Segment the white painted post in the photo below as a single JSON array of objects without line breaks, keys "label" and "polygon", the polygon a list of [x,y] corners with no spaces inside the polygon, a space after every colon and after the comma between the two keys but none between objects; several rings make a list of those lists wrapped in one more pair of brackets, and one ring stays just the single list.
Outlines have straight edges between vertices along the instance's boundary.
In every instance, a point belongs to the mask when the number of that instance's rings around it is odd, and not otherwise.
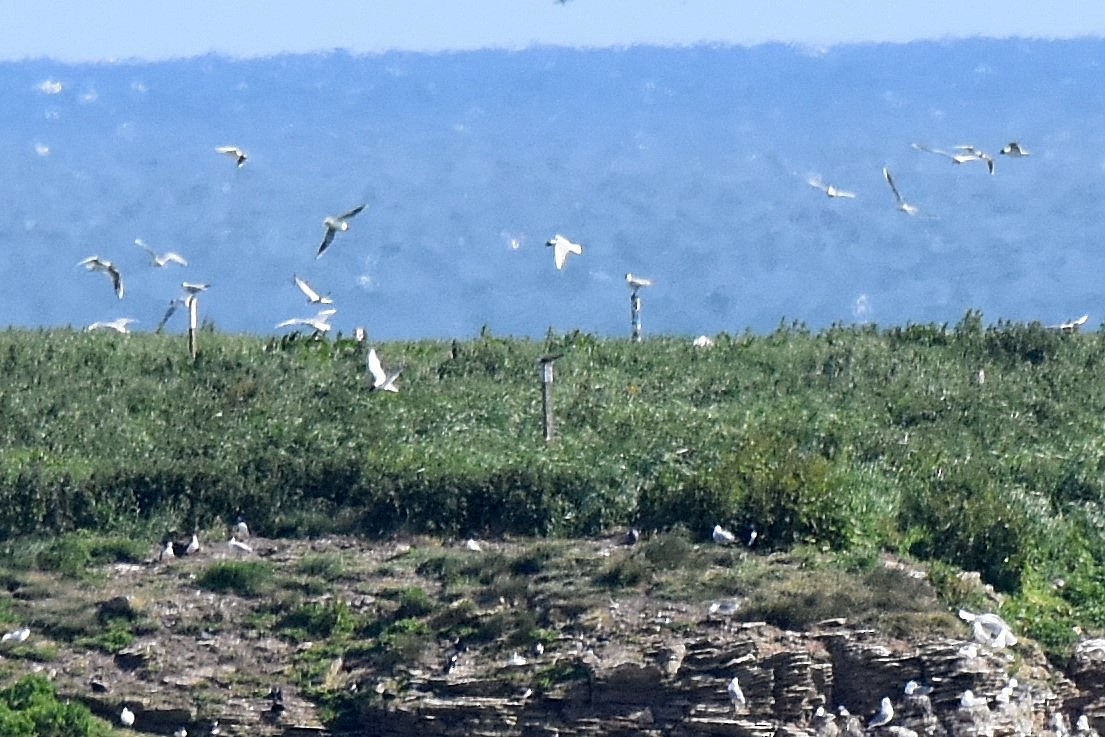
[{"label": "white painted post", "polygon": [[189,313],[189,319],[188,340],[190,357],[193,361],[196,359],[198,348],[197,344],[198,324],[198,300],[196,294],[191,294],[186,297],[186,303]]}]

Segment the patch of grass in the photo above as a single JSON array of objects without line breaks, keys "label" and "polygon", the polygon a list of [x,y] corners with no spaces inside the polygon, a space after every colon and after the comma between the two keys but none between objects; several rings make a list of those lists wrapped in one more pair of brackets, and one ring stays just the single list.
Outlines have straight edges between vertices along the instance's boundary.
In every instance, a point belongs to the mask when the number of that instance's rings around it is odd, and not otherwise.
[{"label": "patch of grass", "polygon": [[74,644],[82,648],[95,649],[113,655],[118,653],[133,645],[136,639],[135,633],[117,620],[107,630],[97,634],[77,638]]},{"label": "patch of grass", "polygon": [[356,617],[342,600],[332,600],[324,602],[312,602],[294,608],[277,621],[276,628],[281,634],[296,641],[303,641],[311,639],[326,638],[346,639],[357,627]]},{"label": "patch of grass", "polygon": [[296,567],[297,572],[305,576],[322,579],[327,582],[334,582],[342,580],[349,575],[349,571],[342,556],[337,554],[310,554],[304,556],[299,562]]},{"label": "patch of grass", "polygon": [[212,564],[201,573],[196,582],[202,588],[219,593],[232,593],[247,597],[259,597],[269,592],[273,589],[274,574],[270,565],[257,561],[220,561]]}]

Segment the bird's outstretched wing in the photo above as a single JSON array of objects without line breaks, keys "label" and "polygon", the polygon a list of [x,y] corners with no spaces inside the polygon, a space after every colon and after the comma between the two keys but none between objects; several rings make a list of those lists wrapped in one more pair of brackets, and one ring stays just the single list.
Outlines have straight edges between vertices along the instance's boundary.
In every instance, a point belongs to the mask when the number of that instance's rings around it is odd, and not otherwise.
[{"label": "bird's outstretched wing", "polygon": [[351,218],[355,216],[365,209],[367,203],[362,203],[362,204],[343,214],[339,216],[339,220],[345,220]]},{"label": "bird's outstretched wing", "polygon": [[323,239],[317,251],[316,258],[320,258],[329,247],[334,239],[336,231],[327,225]]}]

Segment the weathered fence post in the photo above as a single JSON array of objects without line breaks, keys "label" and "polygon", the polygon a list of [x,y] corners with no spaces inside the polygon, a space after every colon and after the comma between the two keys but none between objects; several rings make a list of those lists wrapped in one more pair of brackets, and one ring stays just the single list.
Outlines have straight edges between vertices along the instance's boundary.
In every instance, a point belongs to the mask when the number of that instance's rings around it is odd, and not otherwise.
[{"label": "weathered fence post", "polygon": [[539,360],[542,376],[542,399],[544,430],[544,438],[546,442],[551,442],[554,437],[554,417],[552,395],[553,373],[553,364],[562,354],[542,356]]},{"label": "weathered fence post", "polygon": [[633,342],[640,342],[642,338],[642,329],[640,311],[641,313],[641,301],[638,290],[634,289],[631,293],[631,338]]}]

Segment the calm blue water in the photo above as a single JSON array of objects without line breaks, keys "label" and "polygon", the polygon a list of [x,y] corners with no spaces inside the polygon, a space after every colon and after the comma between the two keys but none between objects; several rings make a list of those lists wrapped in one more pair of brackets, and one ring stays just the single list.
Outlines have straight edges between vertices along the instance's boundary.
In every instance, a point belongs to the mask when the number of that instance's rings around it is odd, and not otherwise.
[{"label": "calm blue water", "polygon": [[[152,331],[183,279],[213,284],[201,301],[201,315],[223,331],[275,334],[277,321],[315,313],[290,282],[295,272],[335,299],[337,329],[364,325],[375,339],[472,336],[485,324],[494,334],[541,336],[549,329],[629,335],[628,270],[656,281],[643,295],[645,335],[764,331],[795,319],[817,328],[836,322],[957,322],[968,308],[982,310],[986,319],[1055,322],[1090,312],[1090,326],[1100,325],[1105,261],[1100,222],[1105,202],[1105,88],[1101,83],[1105,41],[981,41],[862,46],[814,54],[787,47],[528,51],[355,57],[338,54],[237,61],[213,57],[153,64],[60,65],[47,61],[0,64],[0,245],[5,255],[0,325],[75,325],[128,315]],[[994,177],[978,162],[961,166],[911,148],[913,141],[943,148],[970,143],[998,158]],[[369,205],[316,261],[324,218],[363,202]],[[586,252],[557,273],[544,242],[557,232],[583,243]],[[128,292],[119,302],[107,278],[75,266],[93,253],[118,264]],[[152,269],[134,239],[187,256],[188,268]],[[913,219],[898,211],[880,170],[889,166],[904,197],[922,211]],[[855,200],[830,199],[806,183],[812,174],[857,195]],[[242,169],[213,149],[226,143],[242,146],[251,157]],[[1033,156],[1009,160],[996,152],[1010,140],[1020,140]],[[185,329],[181,312],[168,329]]]}]

